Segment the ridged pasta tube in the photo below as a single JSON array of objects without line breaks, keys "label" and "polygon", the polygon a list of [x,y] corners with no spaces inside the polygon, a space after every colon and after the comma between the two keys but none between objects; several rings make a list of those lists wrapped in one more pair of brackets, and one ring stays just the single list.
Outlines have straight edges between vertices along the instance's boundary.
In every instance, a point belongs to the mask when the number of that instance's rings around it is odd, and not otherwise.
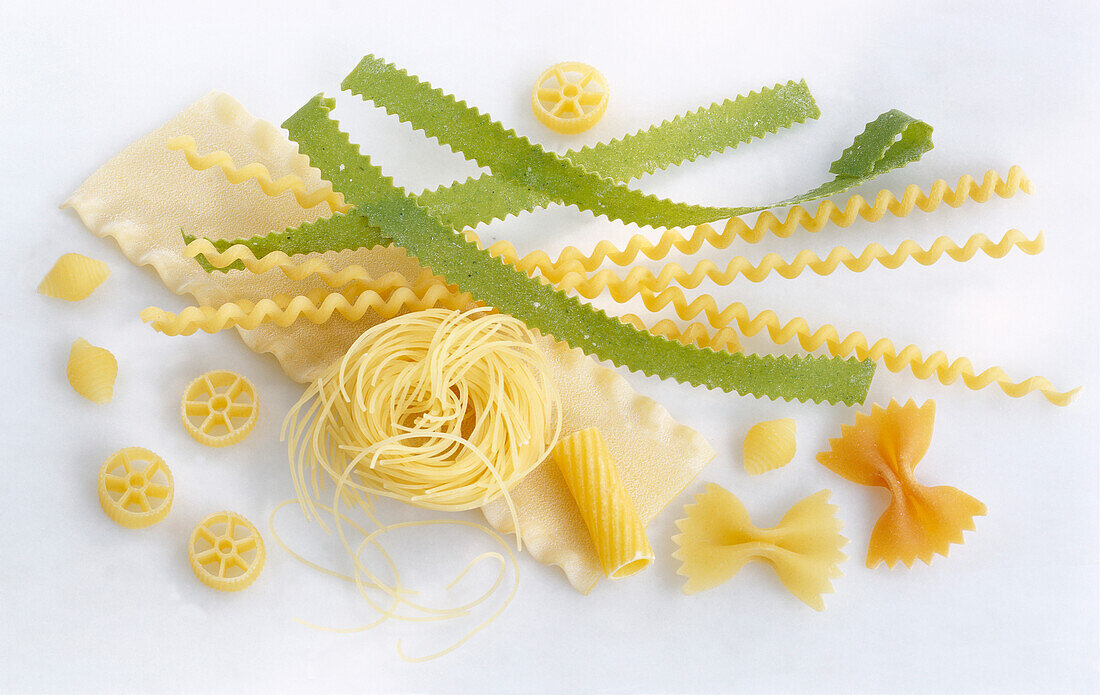
[{"label": "ridged pasta tube", "polygon": [[655,558],[645,533],[645,529],[623,484],[602,436],[597,428],[589,428],[571,434],[559,440],[551,454],[575,500],[591,536],[605,574],[612,579],[621,579],[645,569]]}]

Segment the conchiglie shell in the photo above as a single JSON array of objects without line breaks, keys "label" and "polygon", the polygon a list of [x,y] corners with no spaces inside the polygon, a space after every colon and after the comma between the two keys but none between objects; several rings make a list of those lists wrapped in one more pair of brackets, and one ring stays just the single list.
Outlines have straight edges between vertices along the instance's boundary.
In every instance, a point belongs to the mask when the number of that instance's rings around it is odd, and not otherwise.
[{"label": "conchiglie shell", "polygon": [[40,283],[37,290],[40,294],[69,301],[78,301],[84,299],[110,276],[110,270],[104,262],[76,253],[69,253],[61,256]]},{"label": "conchiglie shell", "polygon": [[790,417],[757,423],[751,427],[745,437],[743,455],[745,468],[748,473],[755,475],[784,466],[793,459],[796,449],[796,421]]},{"label": "conchiglie shell", "polygon": [[114,383],[117,376],[117,362],[114,356],[106,349],[92,345],[83,338],[78,338],[72,345],[67,367],[68,380],[75,391],[85,398],[99,404],[105,404],[112,400]]}]

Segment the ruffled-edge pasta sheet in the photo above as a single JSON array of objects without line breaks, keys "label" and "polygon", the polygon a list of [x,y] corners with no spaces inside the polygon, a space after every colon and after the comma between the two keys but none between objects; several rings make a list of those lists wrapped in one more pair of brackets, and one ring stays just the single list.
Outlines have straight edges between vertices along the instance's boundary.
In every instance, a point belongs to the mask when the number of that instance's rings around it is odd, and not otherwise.
[{"label": "ruffled-edge pasta sheet", "polygon": [[[276,178],[289,174],[297,175],[312,189],[323,185],[319,175],[279,128],[248,113],[243,106],[228,94],[213,92],[198,100],[156,130],[126,148],[89,177],[66,202],[96,236],[115,238],[127,258],[137,265],[151,265],[168,288],[178,294],[192,294],[200,304],[215,305],[238,299],[257,300],[281,293],[297,295],[324,284],[316,277],[292,283],[280,272],[256,275],[243,271],[207,274],[195,260],[184,255],[181,230],[201,236],[228,238],[272,232],[332,214],[327,202],[303,210],[290,190],[274,197],[265,195],[255,181],[232,186],[216,168],[199,173],[190,167],[182,153],[167,148],[169,138],[190,135],[204,151],[224,150],[238,161],[263,163]],[[291,379],[308,382],[345,351],[357,335],[380,320],[372,312],[355,323],[339,320],[320,326],[302,320],[284,329],[271,324],[240,332],[245,343],[256,352],[271,352]],[[326,261],[336,269],[355,263],[378,275],[395,270],[414,280],[422,269],[399,248],[375,249],[322,254]]]},{"label": "ruffled-edge pasta sheet", "polygon": [[[215,167],[200,173],[192,169],[181,152],[168,150],[168,139],[185,134],[194,138],[201,151],[225,150],[236,162],[262,162],[276,179],[294,173],[311,189],[323,185],[318,173],[277,127],[251,115],[230,95],[214,92],[193,103],[161,127],[123,150],[87,179],[67,201],[92,233],[115,239],[126,256],[137,265],[152,265],[166,286],[177,294],[192,294],[200,304],[214,305],[238,299],[258,300],[276,294],[300,295],[323,284],[317,275],[295,283],[279,272],[257,275],[244,271],[207,274],[194,259],[184,256],[181,229],[200,237],[235,238],[281,230],[332,214],[327,202],[303,210],[290,190],[271,198],[254,181],[232,186]],[[545,337],[539,342],[547,351],[563,402],[563,435],[593,426],[601,430],[643,524],[647,524],[689,484],[716,453],[699,434],[675,421],[659,404],[634,392],[622,377],[583,354]],[[603,574],[593,543],[559,470],[551,463],[541,465],[513,490],[526,548],[540,562],[560,566],[575,589],[588,594]],[[317,377],[367,328],[379,321],[374,314],[352,323],[337,317],[321,325],[301,320],[284,329],[272,324],[239,333],[253,351],[272,353],[289,377],[303,383]],[[422,269],[398,248],[323,253],[334,270],[356,263],[379,275],[394,270],[414,281]],[[511,518],[504,504],[493,503],[483,509],[488,522],[503,533],[513,531]]]},{"label": "ruffled-edge pasta sheet", "polygon": [[[660,404],[635,392],[624,378],[580,352],[544,337],[539,342],[547,351],[562,401],[563,419],[561,437],[591,427],[601,430],[624,485],[644,526],[649,524],[687,486],[716,454],[700,433],[675,421]],[[563,476],[553,461],[547,460],[510,491],[520,522],[525,547],[538,561],[560,567],[574,588],[587,595],[603,575],[598,553]],[[513,522],[506,506],[500,499],[482,508],[487,521],[500,532],[513,532]]]}]

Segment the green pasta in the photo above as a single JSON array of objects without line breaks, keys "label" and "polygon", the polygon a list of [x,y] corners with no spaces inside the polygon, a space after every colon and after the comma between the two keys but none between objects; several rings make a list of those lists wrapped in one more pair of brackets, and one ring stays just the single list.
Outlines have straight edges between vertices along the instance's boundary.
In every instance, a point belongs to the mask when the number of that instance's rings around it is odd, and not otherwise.
[{"label": "green pasta", "polygon": [[499,195],[513,198],[506,204],[513,209],[526,209],[527,190],[608,218],[644,226],[677,227],[691,226],[780,206],[804,202],[841,192],[881,173],[916,160],[932,147],[930,126],[899,111],[889,111],[874,119],[830,168],[836,178],[808,192],[773,203],[743,207],[715,207],[677,203],[640,192],[543,149],[443,91],[374,56],[367,56],[344,80],[341,87],[372,102],[493,173],[517,185]]},{"label": "green pasta", "polygon": [[[819,116],[820,112],[805,82],[793,81],[692,111],[622,138],[566,153],[565,157],[576,165],[617,181],[625,181],[675,165],[724,150]],[[425,192],[415,197],[419,205],[453,229],[463,229],[547,206],[555,202],[551,197],[501,176],[487,174]],[[259,258],[275,250],[296,254],[387,245],[392,242],[364,218],[353,213],[321,219],[293,230],[232,240],[211,240],[217,249],[224,250],[235,243],[245,245]],[[221,270],[238,269],[243,265],[236,263]],[[185,242],[190,243],[195,237],[185,234]],[[205,269],[214,269],[199,258]]]},{"label": "green pasta", "polygon": [[732,354],[689,346],[637,330],[616,319],[501,262],[441,223],[376,168],[329,116],[335,101],[317,96],[283,124],[311,162],[344,198],[385,235],[435,272],[483,302],[524,321],[531,328],[556,337],[574,347],[628,369],[696,385],[771,398],[857,403],[865,399],[875,367],[872,361],[804,356],[779,356]]}]

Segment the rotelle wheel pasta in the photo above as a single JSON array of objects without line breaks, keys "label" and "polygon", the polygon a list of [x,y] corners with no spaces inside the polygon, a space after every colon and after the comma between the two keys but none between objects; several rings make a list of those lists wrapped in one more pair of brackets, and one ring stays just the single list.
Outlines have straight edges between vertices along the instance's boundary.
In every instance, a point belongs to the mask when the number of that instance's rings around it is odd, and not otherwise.
[{"label": "rotelle wheel pasta", "polygon": [[532,110],[538,121],[553,131],[563,134],[576,134],[592,128],[602,117],[609,102],[609,90],[605,79],[601,73],[593,67],[577,62],[566,62],[557,64],[543,72],[536,81],[532,93]]}]

